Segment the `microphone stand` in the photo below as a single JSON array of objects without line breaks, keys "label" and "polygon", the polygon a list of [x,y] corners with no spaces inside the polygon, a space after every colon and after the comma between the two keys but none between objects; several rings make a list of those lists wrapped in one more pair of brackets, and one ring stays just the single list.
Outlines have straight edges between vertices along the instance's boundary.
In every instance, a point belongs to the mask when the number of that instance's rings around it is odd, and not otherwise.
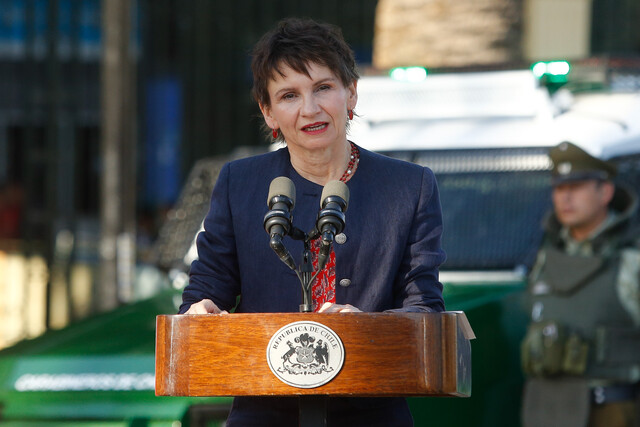
[{"label": "microphone stand", "polygon": [[301,274],[299,276],[302,289],[302,303],[299,307],[299,312],[313,312],[312,305],[311,285],[317,274],[313,275],[313,266],[311,256],[310,239],[305,235],[303,255],[302,256],[302,263],[300,267]]},{"label": "microphone stand", "polygon": [[302,304],[299,305],[299,312],[313,312],[312,299],[312,283],[325,266],[314,273],[311,249],[311,241],[321,236],[315,231],[315,230],[308,234],[303,232],[300,230],[296,230],[291,237],[297,240],[303,240],[304,247],[302,257],[302,262],[298,269],[294,270],[298,277],[301,284],[302,296]]},{"label": "microphone stand", "polygon": [[[276,250],[282,261],[286,263],[296,274],[301,284],[302,296],[302,304],[299,305],[299,312],[313,312],[312,299],[312,284],[318,275],[325,268],[326,262],[318,263],[318,270],[314,272],[313,265],[311,247],[311,242],[321,236],[319,232],[315,229],[308,233],[306,233],[296,227],[292,227],[290,237],[295,240],[303,241],[304,249],[303,247],[302,262],[297,269],[292,261],[288,262],[283,258],[283,254]],[[288,251],[282,247],[288,256]]]},{"label": "microphone stand", "polygon": [[[317,270],[314,274],[313,267],[311,249],[311,242],[313,237],[318,238],[318,235],[312,232],[311,235],[304,233],[304,246],[302,258],[302,262],[299,268],[300,272],[298,277],[301,283],[302,291],[302,303],[299,307],[299,312],[313,312],[312,299],[312,286],[313,281],[321,270]],[[303,427],[326,427],[327,423],[327,410],[328,400],[327,396],[315,396],[299,396],[299,425]]]},{"label": "microphone stand", "polygon": [[[304,313],[313,311],[312,300],[312,286],[313,281],[324,267],[314,272],[313,267],[311,247],[311,241],[320,237],[319,233],[314,229],[308,234],[294,227],[290,236],[296,240],[302,240],[304,245],[301,264],[297,269],[292,267],[287,263],[297,275],[300,281],[302,290],[302,304],[299,305],[299,311]],[[303,427],[326,427],[327,423],[327,408],[328,400],[327,396],[299,396],[299,425]]]}]

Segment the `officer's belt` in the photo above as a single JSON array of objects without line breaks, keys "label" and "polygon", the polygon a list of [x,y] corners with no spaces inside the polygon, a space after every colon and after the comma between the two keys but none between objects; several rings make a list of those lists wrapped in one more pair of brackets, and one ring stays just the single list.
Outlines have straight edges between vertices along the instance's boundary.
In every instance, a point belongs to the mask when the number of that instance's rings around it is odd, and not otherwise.
[{"label": "officer's belt", "polygon": [[639,388],[638,384],[625,384],[591,388],[591,399],[594,404],[602,404],[633,400],[637,397]]}]

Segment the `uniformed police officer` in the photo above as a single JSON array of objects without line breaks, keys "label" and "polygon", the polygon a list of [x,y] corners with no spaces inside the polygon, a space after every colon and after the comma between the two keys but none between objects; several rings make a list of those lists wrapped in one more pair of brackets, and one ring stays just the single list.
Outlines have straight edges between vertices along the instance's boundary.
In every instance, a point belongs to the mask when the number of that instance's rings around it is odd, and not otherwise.
[{"label": "uniformed police officer", "polygon": [[523,423],[524,427],[545,426],[590,426],[639,426],[638,383],[640,378],[640,249],[638,232],[633,230],[631,222],[637,208],[637,198],[632,192],[614,184],[615,166],[592,156],[572,143],[565,142],[551,149],[553,211],[547,219],[545,237],[530,275],[528,291],[532,319],[522,345],[522,365],[527,378],[523,399]]}]

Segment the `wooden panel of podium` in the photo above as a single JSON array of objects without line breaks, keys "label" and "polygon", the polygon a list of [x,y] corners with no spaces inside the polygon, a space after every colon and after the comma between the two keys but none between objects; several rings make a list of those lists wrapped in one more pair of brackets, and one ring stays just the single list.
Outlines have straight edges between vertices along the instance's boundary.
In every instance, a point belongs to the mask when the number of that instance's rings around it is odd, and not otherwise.
[{"label": "wooden panel of podium", "polygon": [[[341,313],[337,314],[287,313],[213,315],[161,315],[156,318],[156,394],[174,396],[459,396],[469,396],[471,392],[471,348],[469,340],[475,338],[463,312],[445,312],[441,313]],[[292,385],[277,377],[275,368],[268,360],[269,346],[274,347],[281,341],[290,347],[291,353],[277,355],[277,359],[285,361],[296,350],[307,348],[312,352],[314,347],[304,341],[308,336],[290,334],[286,326],[301,321],[319,324],[336,333],[343,346],[341,365],[329,381],[319,386],[301,387]],[[317,339],[314,344],[319,348],[323,339]]]}]

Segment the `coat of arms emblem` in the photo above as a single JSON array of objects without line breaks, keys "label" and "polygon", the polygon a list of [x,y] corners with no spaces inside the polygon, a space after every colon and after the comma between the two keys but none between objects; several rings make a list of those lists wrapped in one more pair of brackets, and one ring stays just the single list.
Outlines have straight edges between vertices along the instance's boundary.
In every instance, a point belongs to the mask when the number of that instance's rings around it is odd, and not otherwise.
[{"label": "coat of arms emblem", "polygon": [[303,321],[289,324],[282,328],[272,336],[267,349],[267,361],[272,372],[282,381],[293,386],[303,388],[310,388],[317,387],[326,383],[335,377],[341,368],[344,360],[344,347],[338,336],[330,329],[320,323]]}]

